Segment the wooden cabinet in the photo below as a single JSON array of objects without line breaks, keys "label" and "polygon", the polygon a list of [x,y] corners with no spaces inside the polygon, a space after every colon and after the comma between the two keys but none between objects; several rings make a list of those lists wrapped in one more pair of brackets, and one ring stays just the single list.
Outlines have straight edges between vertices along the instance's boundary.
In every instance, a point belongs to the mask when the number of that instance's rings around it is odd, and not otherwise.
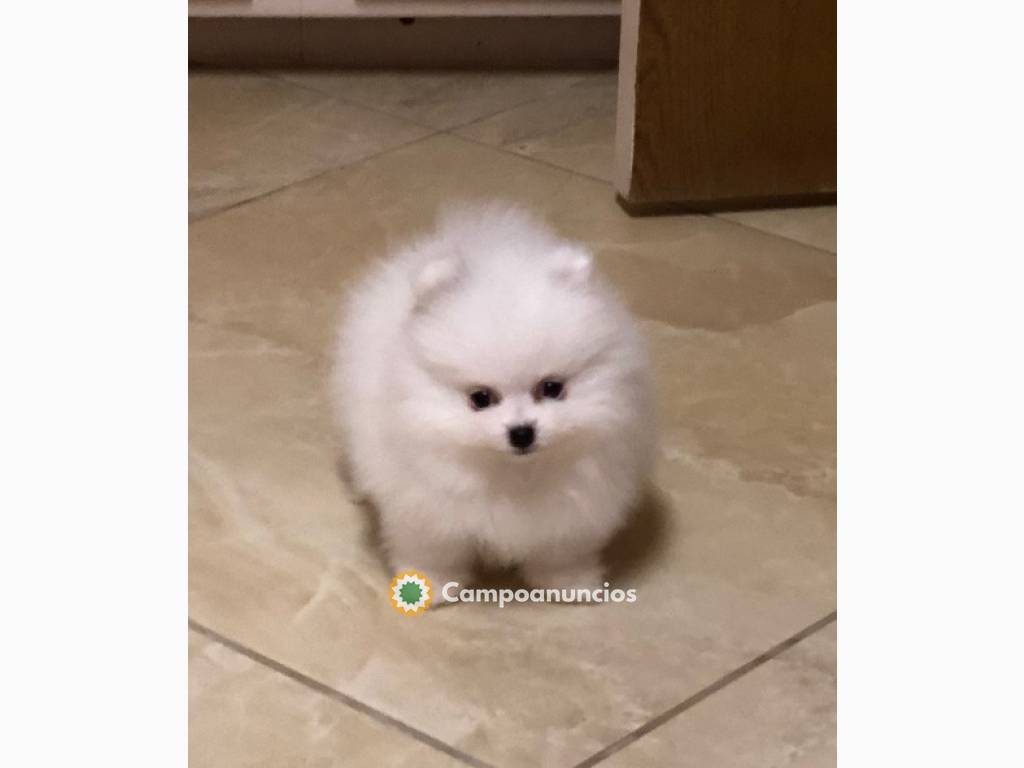
[{"label": "wooden cabinet", "polygon": [[622,22],[616,187],[624,207],[641,213],[665,207],[720,209],[777,204],[834,203],[836,187],[836,8],[834,0],[624,0]]}]

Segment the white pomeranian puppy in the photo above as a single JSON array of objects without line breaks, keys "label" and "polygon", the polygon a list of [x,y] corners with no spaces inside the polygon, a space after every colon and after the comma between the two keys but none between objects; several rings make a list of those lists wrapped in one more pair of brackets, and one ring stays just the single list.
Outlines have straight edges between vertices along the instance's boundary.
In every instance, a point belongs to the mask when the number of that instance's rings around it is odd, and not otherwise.
[{"label": "white pomeranian puppy", "polygon": [[501,204],[461,209],[442,216],[434,232],[378,264],[351,292],[340,330],[332,387],[354,486],[379,508],[382,539],[394,570],[414,569],[430,577],[438,594],[447,581],[468,582],[475,559],[521,566],[523,578],[533,587],[596,589],[603,586],[601,550],[625,520],[644,483],[654,444],[651,384],[644,344],[626,308],[594,271],[592,257],[585,247],[562,239],[521,210]]}]

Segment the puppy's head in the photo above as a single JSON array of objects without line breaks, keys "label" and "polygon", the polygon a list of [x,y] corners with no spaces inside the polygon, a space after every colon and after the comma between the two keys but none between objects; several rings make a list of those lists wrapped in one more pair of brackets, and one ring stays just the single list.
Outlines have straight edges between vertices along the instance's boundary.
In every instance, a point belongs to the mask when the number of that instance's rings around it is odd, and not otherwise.
[{"label": "puppy's head", "polygon": [[628,313],[594,273],[591,254],[576,245],[543,242],[543,253],[515,247],[467,258],[456,253],[429,260],[418,271],[412,285],[413,300],[408,322],[410,351],[422,374],[420,384],[407,400],[408,415],[438,447],[470,455],[524,463],[581,453],[605,441],[626,440],[645,385],[643,351]]}]

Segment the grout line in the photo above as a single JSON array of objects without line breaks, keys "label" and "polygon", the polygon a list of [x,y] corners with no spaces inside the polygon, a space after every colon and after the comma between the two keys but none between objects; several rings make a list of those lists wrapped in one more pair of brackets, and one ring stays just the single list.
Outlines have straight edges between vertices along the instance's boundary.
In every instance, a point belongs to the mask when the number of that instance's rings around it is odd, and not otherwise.
[{"label": "grout line", "polygon": [[[720,221],[725,222],[744,229],[780,239],[833,256],[837,256],[837,252],[829,249],[807,243],[788,236],[766,230],[725,217],[721,213],[731,213],[732,211],[717,213],[713,212],[701,214]],[[784,208],[778,209],[763,209],[766,210],[788,210]],[[808,207],[820,207],[818,206],[805,206]]]},{"label": "grout line", "polygon": [[[381,156],[392,150],[410,146],[426,139],[441,135],[449,136],[520,159],[614,188],[614,182],[508,149],[503,146],[486,143],[454,132],[463,128],[523,106],[541,101],[548,96],[539,96],[464,123],[440,129],[368,104],[346,98],[290,79],[279,70],[252,72],[262,78],[293,86],[305,91],[352,106],[358,107],[432,132],[421,137],[341,165],[332,167],[312,175],[212,211],[189,218],[189,224],[205,220],[299,184],[315,179],[332,171],[352,166]],[[693,211],[689,212],[681,211],[680,215],[699,216],[730,224],[761,235],[779,239],[834,256],[837,252],[800,241],[790,237],[754,227],[719,215],[715,212]],[[578,124],[587,118],[582,118],[566,127]]]},{"label": "grout line", "polygon": [[577,764],[574,768],[589,768],[604,760],[640,739],[644,735],[654,730],[739,679],[830,624],[836,621],[838,612],[834,611],[782,641],[757,657],[738,667],[683,701],[662,713],[620,739]]},{"label": "grout line", "polygon": [[330,101],[334,101],[347,106],[361,109],[424,129],[431,131],[435,134],[444,132],[444,129],[440,129],[392,112],[373,105],[354,100],[289,78],[287,75],[294,70],[271,70],[259,72],[260,76],[273,81],[295,87],[301,90],[318,95]]},{"label": "grout line", "polygon": [[189,628],[211,640],[220,644],[300,684],[349,707],[387,726],[394,727],[409,736],[475,768],[492,768],[488,764],[373,707],[338,691],[333,688],[222,635],[189,618],[188,623]]},{"label": "grout line", "polygon": [[[259,72],[263,78],[276,80],[349,105],[369,110],[382,115],[407,122],[422,128],[461,139],[483,147],[497,150],[521,159],[526,159],[550,168],[563,171],[604,184],[612,184],[609,180],[587,174],[510,150],[501,145],[491,144],[461,135],[457,131],[527,105],[531,105],[558,95],[558,92],[529,98],[465,122],[443,128],[439,128],[364,102],[355,100],[292,80],[279,71]],[[562,127],[570,128],[590,118],[583,117]],[[568,90],[573,84],[564,86],[563,90]]]},{"label": "grout line", "polygon": [[319,178],[332,172],[357,166],[362,163],[382,156],[396,150],[405,148],[439,135],[444,132],[436,131],[402,143],[388,147],[382,150],[357,159],[324,169],[313,174],[293,181],[272,189],[230,204],[230,205],[200,214],[194,217],[189,217],[188,225],[211,219],[223,213],[271,196],[277,193]]},{"label": "grout line", "polygon": [[[529,98],[512,106],[507,106],[503,108],[459,124],[451,126],[443,129],[447,134],[490,119],[502,114],[519,108],[525,106],[534,104],[557,95],[557,93],[548,94]],[[567,90],[573,86],[569,85],[562,89]]]},{"label": "grout line", "polygon": [[[483,147],[498,151],[519,159],[535,163],[554,170],[558,170],[577,177],[600,183],[601,185],[614,188],[614,182],[610,180],[584,173],[580,171],[562,166],[528,155],[523,154],[499,145],[490,144],[453,132],[458,129],[446,129],[438,132]],[[800,241],[790,237],[761,229],[723,217],[714,212],[680,210],[677,214],[672,215],[702,217],[729,224],[760,235],[782,240],[835,257],[837,252]],[[585,118],[565,126],[570,127],[582,122]]]},{"label": "grout line", "polygon": [[[577,80],[566,85],[556,91],[537,96],[532,97],[511,106],[507,106],[488,114],[477,117],[465,122],[442,129],[446,133],[451,133],[455,136],[454,131],[460,130],[467,127],[490,119],[506,112],[510,112],[521,107],[535,104],[548,99],[556,98],[577,85],[589,74],[600,71],[603,72],[606,70],[595,70],[591,72],[577,70],[575,73]],[[562,128],[571,127],[588,118],[581,118]],[[495,146],[479,142],[475,142],[488,146]]]},{"label": "grout line", "polygon": [[194,217],[190,216],[188,221],[189,225],[210,219],[232,210],[263,199],[294,186],[305,182],[314,180],[338,168],[329,168],[287,183],[283,185],[234,202],[222,207],[198,214]]},{"label": "grout line", "polygon": [[[561,95],[561,91],[567,91],[573,88],[579,81],[564,86],[561,90],[530,98],[525,101],[510,107],[507,107],[471,120],[467,122],[445,128],[443,132],[452,133],[521,107],[535,104],[548,99],[553,99]],[[565,130],[573,127],[589,119],[593,119],[593,116],[578,118],[556,130]],[[583,174],[579,174],[591,178],[597,178]],[[486,143],[485,146],[494,146]]]},{"label": "grout line", "polygon": [[490,144],[445,130],[441,132],[445,135],[506,154],[516,158],[537,164],[575,176],[599,183],[605,186],[612,186],[613,182],[572,169],[554,164],[532,156],[522,154],[498,145]]},{"label": "grout line", "polygon": [[[355,99],[291,79],[287,76],[296,70],[284,69],[258,72],[262,77],[279,81],[319,95],[333,99],[351,106],[358,107],[415,125],[422,128],[441,133],[449,133],[527,105],[535,103],[559,94],[555,93],[527,98],[523,101],[511,105],[507,105],[497,110],[455,125],[440,128],[360,100]],[[563,88],[564,91],[570,88],[576,83],[571,83]]]}]

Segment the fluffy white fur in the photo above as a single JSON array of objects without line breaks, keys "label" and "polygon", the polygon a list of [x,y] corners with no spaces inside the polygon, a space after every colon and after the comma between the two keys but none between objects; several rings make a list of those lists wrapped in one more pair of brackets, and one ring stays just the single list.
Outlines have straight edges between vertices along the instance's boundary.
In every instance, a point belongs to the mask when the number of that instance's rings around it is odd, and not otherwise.
[{"label": "fluffy white fur", "polygon": [[[448,581],[468,582],[475,558],[521,566],[524,578],[533,586],[594,588],[603,585],[600,551],[624,521],[644,482],[653,449],[652,399],[646,352],[630,315],[594,270],[591,254],[581,245],[563,240],[521,210],[495,204],[444,214],[433,233],[378,264],[353,289],[341,325],[332,387],[354,485],[378,506],[384,543],[393,568],[414,568],[428,575],[438,589]],[[525,455],[512,448],[507,430],[521,424],[533,424],[537,441]],[[537,398],[537,384],[548,376],[565,382],[562,399]],[[469,393],[487,386],[501,401],[479,411],[470,406]]]}]

